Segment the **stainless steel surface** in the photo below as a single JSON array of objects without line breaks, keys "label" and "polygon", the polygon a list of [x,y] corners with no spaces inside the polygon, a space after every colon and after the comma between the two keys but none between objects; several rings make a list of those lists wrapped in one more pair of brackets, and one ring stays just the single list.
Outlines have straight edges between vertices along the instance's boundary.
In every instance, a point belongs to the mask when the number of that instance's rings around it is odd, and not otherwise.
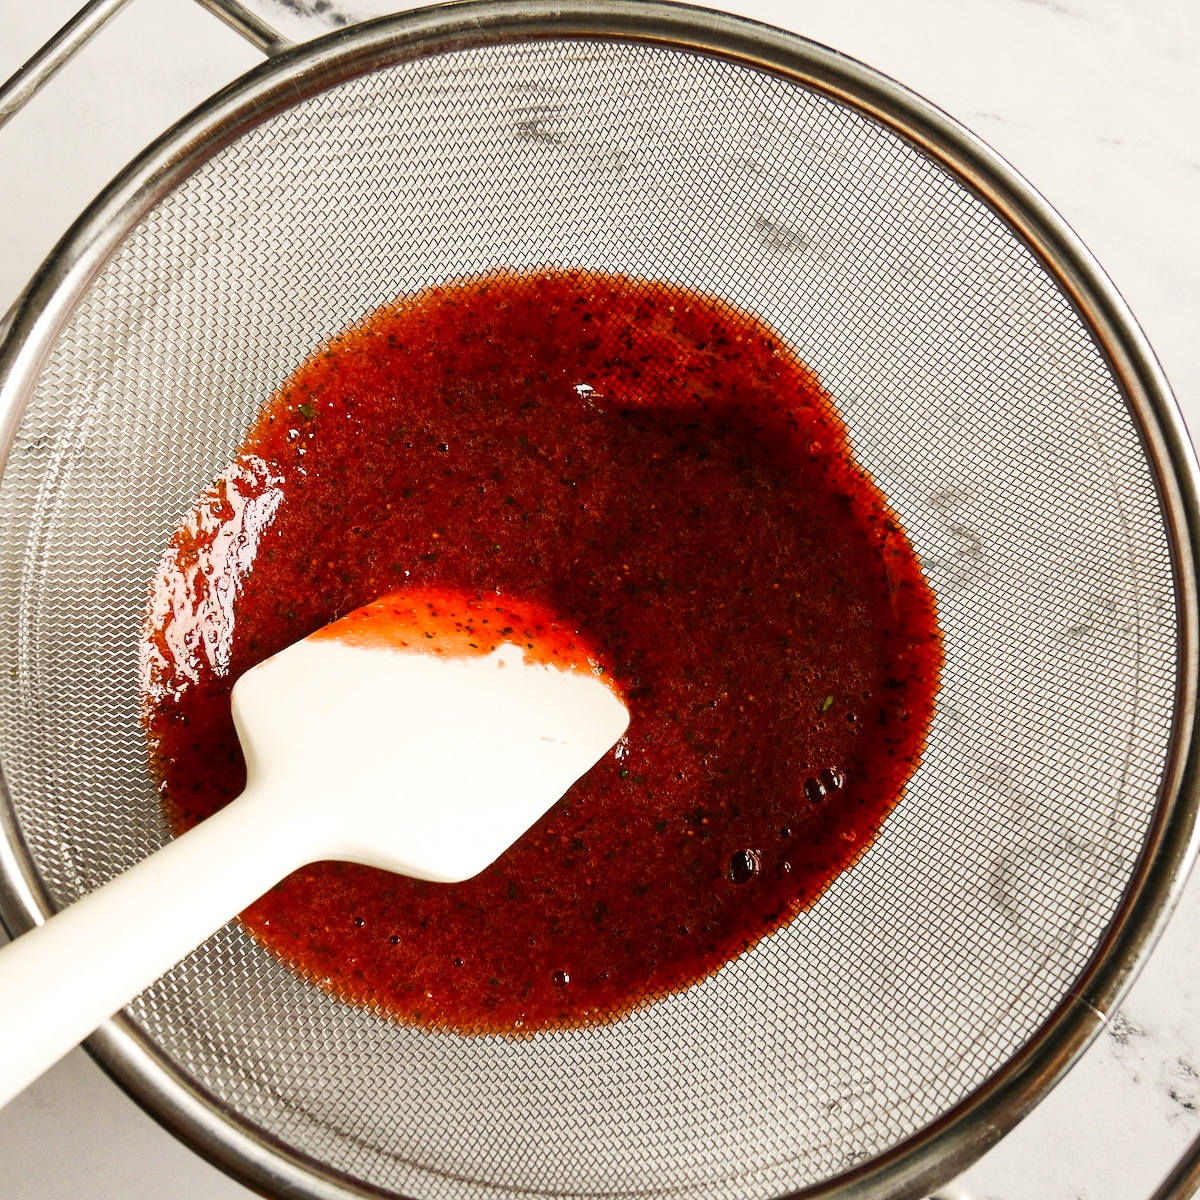
[{"label": "stainless steel surface", "polygon": [[193,1144],[257,1188],[294,1195],[624,1194],[918,1196],[965,1165],[1030,1107],[1094,1034],[1151,944],[1195,849],[1195,462],[1164,380],[1124,305],[1076,239],[1028,186],[958,125],[890,81],[819,46],[715,14],[651,4],[562,5],[517,2],[437,9],[348,31],[288,53],[228,90],[156,145],[97,204],[31,287],[0,357],[6,464],[0,487],[0,752],[17,825],[6,862],[5,919],[19,928],[118,870],[165,837],[134,722],[131,652],[145,584],[174,517],[228,457],[250,413],[318,340],[403,289],[498,264],[557,262],[663,276],[725,295],[776,324],[835,393],[860,451],[912,533],[942,604],[949,665],[928,759],[877,846],[812,911],[705,985],[602,1031],[477,1043],[398,1029],[315,994],[229,928],[98,1035],[93,1048],[134,1093]]},{"label": "stainless steel surface", "polygon": [[0,86],[0,128],[60,69],[110,20],[124,7],[128,0],[91,0],[44,45],[12,76]]},{"label": "stainless steel surface", "polygon": [[270,57],[292,48],[293,43],[266,23],[260,16],[234,0],[195,0],[205,9],[221,20],[259,50]]}]

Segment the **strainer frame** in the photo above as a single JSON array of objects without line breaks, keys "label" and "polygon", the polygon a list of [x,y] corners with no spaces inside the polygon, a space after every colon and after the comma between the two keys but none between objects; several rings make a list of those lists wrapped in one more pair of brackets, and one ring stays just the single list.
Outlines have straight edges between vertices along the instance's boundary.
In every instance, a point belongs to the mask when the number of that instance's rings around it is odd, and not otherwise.
[{"label": "strainer frame", "polygon": [[[170,129],[117,177],[67,233],[22,295],[0,336],[0,470],[5,462],[28,395],[54,341],[89,284],[130,229],[154,206],[219,150],[273,114],[345,80],[393,63],[504,42],[602,38],[710,55],[770,73],[842,103],[898,134],[957,178],[1004,220],[1058,282],[1099,344],[1123,393],[1154,475],[1171,550],[1179,633],[1177,683],[1171,738],[1154,816],[1125,894],[1104,937],[1070,993],[1025,1046],[980,1087],[934,1123],[874,1159],[796,1194],[808,1200],[837,1196],[850,1200],[919,1197],[962,1170],[1020,1120],[1070,1067],[1103,1026],[1152,949],[1176,901],[1197,851],[1200,766],[1194,732],[1200,623],[1195,562],[1200,536],[1200,468],[1166,378],[1124,301],[1082,243],[1039,193],[990,148],[935,106],[865,65],[803,38],[734,16],[652,0],[607,0],[569,5],[546,0],[471,0],[367,22],[320,38],[279,55],[231,84]],[[128,1018],[118,1014],[86,1043],[95,1058],[149,1113],[187,1144],[249,1187],[271,1195],[331,1199],[386,1195],[294,1152],[232,1114],[174,1067]],[[0,918],[15,935],[41,922],[54,910],[25,846],[0,772]]]}]

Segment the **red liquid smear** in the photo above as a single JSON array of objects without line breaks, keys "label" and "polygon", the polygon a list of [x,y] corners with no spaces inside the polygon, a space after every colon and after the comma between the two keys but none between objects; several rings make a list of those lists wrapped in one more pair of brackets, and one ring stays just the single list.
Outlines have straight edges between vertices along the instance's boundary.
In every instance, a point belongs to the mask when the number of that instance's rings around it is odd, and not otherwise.
[{"label": "red liquid smear", "polygon": [[408,1022],[471,1032],[523,1032],[600,1023],[702,979],[798,914],[869,845],[920,760],[942,663],[934,600],[905,536],[870,477],[853,461],[842,424],[813,376],[765,324],[718,301],[673,286],[589,272],[496,275],[437,287],[384,308],[314,353],[265,408],[236,459],[176,530],[152,587],[141,654],[145,720],[166,809],[180,830],[205,817],[241,790],[245,772],[229,715],[229,688],[243,670],[317,628],[400,587],[455,589],[501,605],[542,604],[595,646],[628,698],[629,734],[500,860],[476,878],[457,885],[428,884],[350,864],[321,863],[295,873],[242,915],[245,926],[287,964],[330,991]]},{"label": "red liquid smear", "polygon": [[546,606],[526,601],[497,603],[500,597],[470,596],[451,589],[427,587],[396,592],[365,605],[308,635],[308,640],[334,640],[364,648],[384,648],[451,657],[487,656],[505,643],[520,646],[527,662],[536,662],[586,674],[606,674],[599,650],[589,646],[573,623],[563,621]]}]

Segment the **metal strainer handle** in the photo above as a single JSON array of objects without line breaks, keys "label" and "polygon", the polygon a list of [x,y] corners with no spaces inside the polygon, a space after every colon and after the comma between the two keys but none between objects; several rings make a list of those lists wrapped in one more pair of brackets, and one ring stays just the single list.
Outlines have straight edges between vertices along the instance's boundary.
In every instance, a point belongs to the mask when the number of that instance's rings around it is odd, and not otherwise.
[{"label": "metal strainer handle", "polygon": [[[0,87],[0,128],[10,119],[117,14],[125,7],[129,0],[90,0]],[[196,0],[200,5],[211,12],[266,55],[271,56],[291,48],[293,43],[235,0]]]},{"label": "metal strainer handle", "polygon": [[1197,1136],[1192,1142],[1160,1186],[1149,1200],[1188,1200],[1200,1191],[1200,1136]]},{"label": "metal strainer handle", "polygon": [[[14,116],[114,17],[128,4],[130,0],[90,0],[0,86],[0,129]],[[293,43],[236,0],[196,0],[202,7],[211,12],[256,48],[270,57],[290,49]],[[0,315],[0,342],[6,337],[15,309]]]}]

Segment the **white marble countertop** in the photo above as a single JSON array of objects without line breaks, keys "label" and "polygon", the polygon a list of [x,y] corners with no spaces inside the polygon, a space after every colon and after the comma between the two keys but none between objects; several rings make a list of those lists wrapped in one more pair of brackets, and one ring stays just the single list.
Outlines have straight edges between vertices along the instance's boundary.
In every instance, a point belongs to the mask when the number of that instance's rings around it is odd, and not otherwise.
[{"label": "white marble countertop", "polygon": [[[728,0],[720,7],[791,29],[871,64],[933,100],[992,144],[1061,211],[1115,280],[1156,348],[1192,429],[1200,434],[1200,8],[1191,0]],[[1200,879],[1194,876],[1165,936],[1111,1025],[1047,1101],[946,1193],[978,1200],[1132,1200],[1149,1195],[1200,1125]],[[219,87],[259,62],[260,55],[189,0],[136,0],[0,134],[0,313],[5,310],[52,245],[101,186],[150,139]],[[0,1191],[7,1200],[161,1200],[234,1200],[251,1194],[175,1142],[108,1081],[79,1050],[0,1114]],[[7,1],[0,6],[0,78],[5,77],[69,16],[80,0]],[[254,0],[253,6],[285,34],[302,41],[336,24],[405,7],[380,0]]]}]

